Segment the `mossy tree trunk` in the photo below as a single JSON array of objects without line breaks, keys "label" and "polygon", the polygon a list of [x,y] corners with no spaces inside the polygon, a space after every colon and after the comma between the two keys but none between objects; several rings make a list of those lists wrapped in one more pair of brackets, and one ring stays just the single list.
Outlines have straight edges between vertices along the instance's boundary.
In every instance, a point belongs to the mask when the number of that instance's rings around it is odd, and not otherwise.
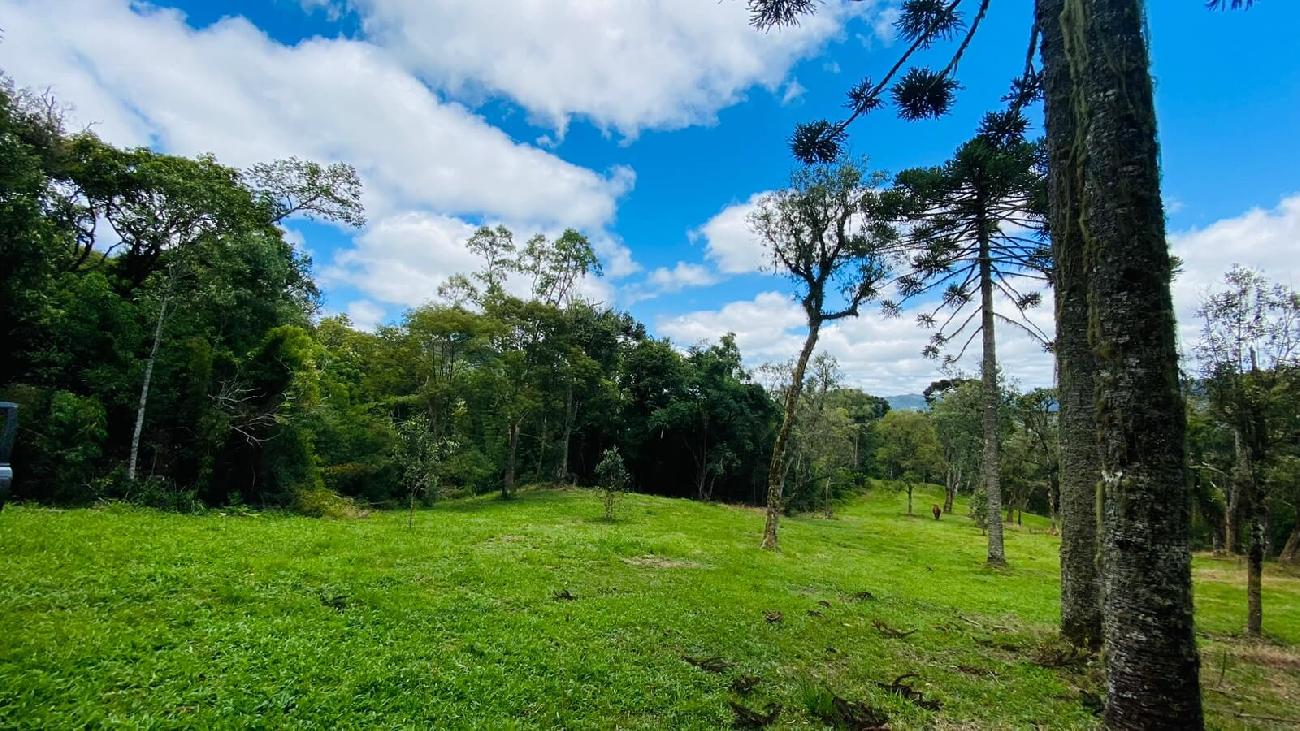
[{"label": "mossy tree trunk", "polygon": [[1061,22],[1077,92],[1073,108],[1084,155],[1082,215],[1089,310],[1089,338],[1096,361],[1095,404],[1103,492],[1100,536],[1102,577],[1104,655],[1107,673],[1107,701],[1103,724],[1110,729],[1203,729],[1198,655],[1193,624],[1189,541],[1190,499],[1185,450],[1186,416],[1180,387],[1171,289],[1171,264],[1165,235],[1153,97],[1141,0],[1068,0]]},{"label": "mossy tree trunk", "polygon": [[791,378],[791,382],[786,394],[783,419],[775,440],[769,473],[765,529],[761,545],[764,549],[776,550],[778,546],[778,529],[780,514],[783,508],[783,492],[785,469],[784,459],[791,431],[795,423],[798,403],[801,393],[807,366],[818,339],[821,322],[814,312],[820,313],[820,298],[815,298],[816,308],[808,308],[810,323],[809,330],[802,349],[797,357]]},{"label": "mossy tree trunk", "polygon": [[1096,519],[1096,495],[1100,479],[1094,412],[1094,359],[1087,339],[1087,284],[1081,216],[1082,180],[1074,112],[1076,103],[1075,87],[1066,50],[1061,18],[1067,0],[1037,0],[1037,20],[1041,33],[1045,111],[1050,221],[1053,248],[1056,331],[1055,349],[1057,373],[1060,441],[1061,631],[1064,638],[1077,646],[1096,651],[1101,647],[1101,602]]}]

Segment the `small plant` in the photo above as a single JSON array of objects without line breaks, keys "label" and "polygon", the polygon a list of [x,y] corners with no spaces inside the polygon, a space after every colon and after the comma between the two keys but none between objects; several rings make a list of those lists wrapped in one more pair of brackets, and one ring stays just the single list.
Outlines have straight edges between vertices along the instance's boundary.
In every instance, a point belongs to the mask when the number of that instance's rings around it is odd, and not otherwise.
[{"label": "small plant", "polygon": [[604,520],[611,521],[615,520],[615,508],[619,496],[627,487],[630,477],[622,458],[617,448],[609,448],[602,453],[602,457],[594,471],[603,494],[604,512]]},{"label": "small plant", "polygon": [[402,471],[402,478],[408,490],[408,528],[413,527],[416,501],[420,497],[436,499],[441,468],[446,459],[455,451],[457,445],[453,440],[435,437],[427,420],[420,417],[413,417],[397,423],[396,428],[399,438],[397,455]]}]

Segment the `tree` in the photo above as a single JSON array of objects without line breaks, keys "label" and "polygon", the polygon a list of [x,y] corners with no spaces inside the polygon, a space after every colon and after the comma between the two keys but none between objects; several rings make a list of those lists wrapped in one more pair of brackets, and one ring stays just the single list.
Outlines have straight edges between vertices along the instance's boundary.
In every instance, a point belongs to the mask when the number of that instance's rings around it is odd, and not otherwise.
[{"label": "tree", "polygon": [[[1099,544],[1104,639],[1108,690],[1105,723],[1112,728],[1203,727],[1199,681],[1199,663],[1192,620],[1187,479],[1183,457],[1185,420],[1178,384],[1169,278],[1171,271],[1160,200],[1154,106],[1140,0],[1039,0],[1024,73],[1012,84],[1010,124],[1038,90],[1039,78],[1032,65],[1038,30],[1049,31],[1062,42],[1043,45],[1043,77],[1053,80],[1043,94],[1053,180],[1071,180],[1070,186],[1056,185],[1048,203],[1052,225],[1081,235],[1055,237],[1057,260],[1083,262],[1068,288],[1058,292],[1058,311],[1083,317],[1058,324],[1058,332],[1088,333],[1089,362],[1071,359],[1066,366],[1071,386],[1062,393],[1062,405],[1075,402],[1073,394],[1091,376],[1096,439],[1068,428],[1069,440],[1086,460],[1088,448],[1096,448],[1103,517]],[[879,106],[879,95],[915,50],[952,36],[962,23],[955,15],[963,0],[946,4],[922,0],[907,0],[897,26],[912,43],[880,84],[862,83],[850,91],[851,115],[838,125],[819,121],[798,127],[790,143],[796,156],[807,162],[838,154],[848,123]],[[809,0],[750,0],[754,23],[761,27],[794,23],[820,5]],[[943,113],[951,100],[953,84],[920,83],[898,94],[903,111]],[[1087,626],[1092,595],[1087,574],[1067,573],[1066,585],[1080,590],[1080,618]],[[979,23],[971,23],[953,58],[959,58]],[[1086,551],[1086,536],[1076,536],[1070,544]],[[1069,563],[1081,567],[1083,558],[1075,555]],[[1223,7],[1227,0],[1211,0],[1211,6]],[[977,20],[989,3],[980,2]]]},{"label": "tree", "polygon": [[1266,474],[1276,456],[1275,447],[1281,433],[1280,425],[1294,420],[1295,406],[1283,398],[1286,373],[1300,367],[1300,294],[1281,285],[1270,285],[1260,273],[1236,266],[1224,276],[1225,289],[1211,293],[1204,299],[1198,314],[1203,319],[1202,338],[1196,349],[1215,414],[1232,432],[1234,444],[1232,479],[1234,495],[1239,495],[1249,516],[1247,633],[1258,637],[1262,630],[1262,575],[1269,504]]},{"label": "tree", "polygon": [[1088,285],[1082,217],[1082,146],[1077,142],[1085,127],[1075,118],[1076,74],[1066,55],[1066,40],[1062,18],[1066,0],[1037,0],[1036,23],[1041,32],[1042,80],[1045,97],[1045,144],[1048,167],[1049,225],[1053,249],[1056,331],[1054,346],[1060,407],[1061,491],[1061,636],[1078,646],[1098,651],[1102,642],[1101,591],[1096,503],[1101,478],[1097,424],[1094,413],[1096,360],[1088,340]]},{"label": "tree", "polygon": [[575,294],[575,287],[582,278],[590,274],[602,274],[602,266],[587,237],[573,229],[567,229],[557,238],[549,243],[543,235],[539,234],[530,239],[520,253],[517,265],[521,272],[531,277],[533,297],[556,307],[570,304]]},{"label": "tree", "polygon": [[502,224],[494,228],[482,225],[465,244],[468,249],[483,258],[483,268],[471,276],[483,284],[487,295],[499,294],[509,273],[518,269],[517,254],[512,232]]},{"label": "tree", "polygon": [[886,248],[895,234],[881,216],[880,194],[874,190],[884,181],[881,174],[868,175],[854,162],[806,167],[793,175],[790,188],[764,196],[751,216],[750,225],[768,247],[775,266],[795,282],[808,327],[803,347],[797,356],[785,400],[783,420],[774,444],[768,478],[766,521],[762,546],[773,551],[778,548],[777,528],[783,500],[786,449],[794,423],[807,366],[823,324],[857,315],[862,304],[872,298],[886,271]]},{"label": "tree", "polygon": [[270,222],[278,223],[295,216],[333,222],[356,228],[365,225],[364,207],[361,202],[362,184],[354,167],[346,163],[334,163],[326,165],[293,157],[256,164],[244,172],[242,176],[247,188],[253,191],[257,200],[266,207]]},{"label": "tree", "polygon": [[[131,250],[144,249],[140,256],[167,257],[167,263],[156,292],[157,314],[151,347],[145,366],[127,470],[127,480],[135,480],[139,449],[154,367],[158,357],[169,310],[178,296],[184,298],[187,284],[199,297],[213,294],[192,283],[202,281],[203,259],[218,260],[226,255],[219,251],[202,251],[199,245],[205,241],[208,248],[218,247],[231,237],[264,235],[288,216],[297,215],[359,226],[365,224],[356,170],[340,162],[327,167],[294,158],[254,167],[242,177],[216,165],[215,160],[202,158],[192,163],[188,161],[173,173],[159,161],[133,163],[138,169],[137,177],[159,172],[154,193],[140,196],[124,213],[108,214],[117,231],[128,231],[134,243]],[[210,191],[195,186],[204,182],[216,187]],[[160,230],[152,230],[150,221],[163,223]],[[153,241],[146,248],[139,241]],[[172,177],[186,180],[182,185]],[[139,150],[134,155],[145,159]]]},{"label": "tree", "polygon": [[603,493],[604,519],[611,522],[615,519],[615,509],[618,497],[626,488],[630,480],[629,475],[617,448],[609,448],[603,452],[601,461],[597,465],[595,471],[597,480]]},{"label": "tree", "polygon": [[1082,143],[1080,204],[1084,269],[1087,273],[1088,337],[1095,364],[1095,415],[1100,456],[1103,631],[1107,676],[1106,726],[1113,728],[1203,727],[1198,658],[1192,612],[1189,497],[1185,444],[1185,413],[1180,386],[1170,281],[1172,272],[1162,208],[1154,105],[1142,8],[1139,0],[1095,0],[1066,3],[1059,15],[1044,18],[1060,23],[1069,41],[1062,50],[1071,72],[1071,98],[1046,95],[1049,129],[1059,104],[1073,110],[1076,143]]},{"label": "tree", "polygon": [[1033,463],[1036,472],[1044,481],[1053,530],[1057,529],[1059,520],[1058,512],[1060,472],[1059,413],[1059,403],[1054,389],[1038,388],[1016,397],[1016,410],[1030,445],[1028,460]]},{"label": "tree", "polygon": [[962,487],[975,480],[981,456],[982,442],[982,383],[968,379],[938,380],[925,389],[924,395],[930,406],[930,411],[941,449],[945,475],[945,500],[942,508],[945,513],[952,513],[956,494]]},{"label": "tree", "polygon": [[916,484],[930,481],[940,468],[939,445],[932,422],[927,414],[915,411],[895,410],[885,415],[876,425],[879,443],[876,454],[877,462],[892,479],[902,482],[908,496],[908,516],[913,514],[913,491]]},{"label": "tree", "polygon": [[[1050,270],[1050,252],[1036,229],[1041,228],[1037,212],[1041,206],[1042,180],[1035,163],[1036,147],[1014,135],[1008,138],[998,136],[996,114],[983,122],[980,135],[962,146],[952,160],[941,167],[908,170],[898,175],[893,193],[898,197],[899,214],[909,225],[903,242],[909,254],[911,270],[897,279],[902,302],[943,289],[940,303],[917,317],[922,326],[937,328],[924,354],[936,358],[951,340],[965,338],[957,353],[945,356],[949,364],[960,358],[977,335],[982,336],[983,433],[982,480],[990,516],[999,515],[1001,508],[998,374],[995,329],[997,320],[1017,327],[1043,343],[1049,338],[1024,315],[1042,300],[1038,291],[1026,291],[1020,281],[1042,282]],[[991,519],[987,531],[989,565],[1006,564],[1001,522]],[[1007,304],[995,306],[995,293]],[[948,316],[939,322],[938,314],[948,309]],[[891,302],[895,312],[900,303]]]}]

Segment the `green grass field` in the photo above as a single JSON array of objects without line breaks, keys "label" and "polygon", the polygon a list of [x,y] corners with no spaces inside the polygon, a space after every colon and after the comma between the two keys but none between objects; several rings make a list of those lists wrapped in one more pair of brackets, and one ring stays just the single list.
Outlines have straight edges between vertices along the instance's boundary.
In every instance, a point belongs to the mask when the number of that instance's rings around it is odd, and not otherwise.
[{"label": "green grass field", "polygon": [[[1050,641],[1058,609],[1057,541],[1036,516],[1007,532],[1008,571],[983,568],[983,536],[965,516],[907,517],[903,495],[879,488],[841,508],[836,516],[786,519],[778,555],[757,550],[763,516],[756,510],[636,495],[624,498],[617,523],[602,522],[598,495],[584,490],[533,490],[510,502],[478,497],[416,512],[413,529],[401,511],[336,522],[275,514],[183,516],[122,507],[61,511],[11,506],[0,513],[0,728],[130,727],[723,728],[734,723],[733,701],[758,712],[779,703],[778,728],[824,728],[835,718],[833,696],[863,703],[888,716],[891,728],[1087,728],[1096,723],[1084,695],[1098,691],[1096,662],[1074,662]],[[1265,643],[1243,642],[1244,575],[1236,560],[1196,559],[1196,596],[1208,711],[1214,728],[1267,727],[1300,715],[1300,577],[1266,567]],[[880,687],[905,674],[924,699],[909,699]],[[748,694],[731,687],[742,675],[758,679]],[[927,512],[934,495],[917,493],[918,512]]]}]

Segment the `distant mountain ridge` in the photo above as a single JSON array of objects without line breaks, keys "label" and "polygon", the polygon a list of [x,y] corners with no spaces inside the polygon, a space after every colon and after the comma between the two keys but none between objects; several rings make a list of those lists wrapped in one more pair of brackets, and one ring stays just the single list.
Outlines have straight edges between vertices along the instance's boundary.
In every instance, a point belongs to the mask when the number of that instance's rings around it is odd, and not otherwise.
[{"label": "distant mountain ridge", "polygon": [[886,396],[885,398],[892,410],[912,410],[916,411],[925,410],[927,406],[924,396],[920,394],[901,394],[903,395]]}]

